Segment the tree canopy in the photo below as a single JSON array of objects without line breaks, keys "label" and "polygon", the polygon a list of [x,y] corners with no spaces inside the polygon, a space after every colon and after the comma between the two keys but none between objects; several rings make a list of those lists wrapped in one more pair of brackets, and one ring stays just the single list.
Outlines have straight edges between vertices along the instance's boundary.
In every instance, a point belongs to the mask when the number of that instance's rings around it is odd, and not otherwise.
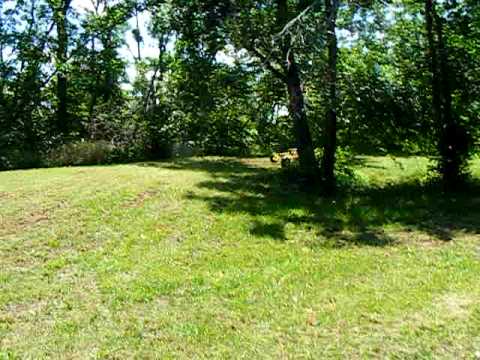
[{"label": "tree canopy", "polygon": [[299,157],[299,177],[330,192],[335,190],[339,154],[358,153],[427,154],[437,162],[436,169],[446,189],[456,188],[466,178],[468,161],[478,148],[480,131],[480,6],[476,0],[374,1],[306,0],[166,0],[162,1],[104,0],[7,0],[0,3],[0,169],[6,169],[69,163],[56,160],[73,147],[94,148],[94,161],[107,162],[167,157],[180,145],[204,154],[229,155],[256,155],[297,148]]}]

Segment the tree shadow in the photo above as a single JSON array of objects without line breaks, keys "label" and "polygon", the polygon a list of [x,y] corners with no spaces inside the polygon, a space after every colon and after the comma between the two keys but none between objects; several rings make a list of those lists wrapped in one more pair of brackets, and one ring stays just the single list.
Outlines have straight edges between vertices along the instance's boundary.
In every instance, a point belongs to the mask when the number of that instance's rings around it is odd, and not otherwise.
[{"label": "tree shadow", "polygon": [[[261,167],[246,160],[232,159],[183,159],[169,163],[153,163],[149,166],[180,170],[195,170],[209,173],[210,179],[197,184],[198,190],[206,189],[211,191],[192,191],[185,196],[190,199],[206,202],[212,211],[220,213],[247,214],[252,217],[251,234],[261,237],[266,237],[282,241],[287,239],[286,228],[290,223],[296,227],[308,231],[305,241],[311,247],[324,246],[342,247],[347,245],[384,246],[392,245],[411,234],[420,232],[430,239],[436,241],[451,241],[457,232],[480,234],[480,187],[478,183],[472,183],[470,187],[454,194],[446,194],[434,185],[425,186],[418,183],[410,182],[391,184],[384,187],[362,187],[343,189],[334,197],[324,197],[304,191],[290,179],[286,179],[282,171],[270,168]],[[385,230],[389,225],[402,229],[402,236]]]},{"label": "tree shadow", "polygon": [[280,223],[266,223],[256,220],[255,220],[252,225],[250,229],[250,233],[257,236],[264,237],[269,237],[273,239],[285,239],[286,237],[284,225]]}]

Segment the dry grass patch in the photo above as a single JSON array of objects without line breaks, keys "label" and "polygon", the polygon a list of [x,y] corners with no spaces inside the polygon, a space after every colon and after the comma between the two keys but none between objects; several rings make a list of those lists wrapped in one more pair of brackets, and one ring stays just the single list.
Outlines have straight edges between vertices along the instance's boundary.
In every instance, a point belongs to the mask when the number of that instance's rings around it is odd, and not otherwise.
[{"label": "dry grass patch", "polygon": [[476,299],[472,296],[464,294],[453,293],[449,293],[442,296],[436,300],[435,304],[438,309],[438,312],[444,317],[450,319],[457,319],[464,320],[468,319],[471,313],[471,309],[474,305],[479,303],[479,299]]},{"label": "dry grass patch", "polygon": [[159,192],[158,190],[150,190],[139,193],[134,199],[133,199],[126,202],[123,206],[124,207],[129,208],[133,208],[142,207],[146,201],[156,196]]}]

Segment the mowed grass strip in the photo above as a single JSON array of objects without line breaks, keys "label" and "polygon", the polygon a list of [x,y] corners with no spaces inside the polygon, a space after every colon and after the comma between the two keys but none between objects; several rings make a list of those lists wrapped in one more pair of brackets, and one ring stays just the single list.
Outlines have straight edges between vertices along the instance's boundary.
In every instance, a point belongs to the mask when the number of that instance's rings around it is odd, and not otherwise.
[{"label": "mowed grass strip", "polygon": [[[285,184],[277,168],[264,159],[201,158],[159,163],[4,172],[0,174],[0,358],[267,358],[479,358],[480,346],[480,194],[476,185],[459,194],[447,195],[424,183],[429,161],[423,158],[361,157],[356,169],[359,185],[330,199],[309,195]],[[480,161],[472,162],[473,178],[480,179]]]}]

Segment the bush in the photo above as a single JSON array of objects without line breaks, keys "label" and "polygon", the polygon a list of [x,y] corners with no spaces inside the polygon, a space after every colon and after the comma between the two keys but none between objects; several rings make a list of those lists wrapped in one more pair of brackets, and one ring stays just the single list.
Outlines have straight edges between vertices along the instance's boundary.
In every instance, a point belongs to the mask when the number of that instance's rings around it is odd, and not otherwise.
[{"label": "bush", "polygon": [[14,149],[10,149],[0,154],[0,170],[4,170],[23,169],[41,167],[44,165],[39,154],[28,150]]},{"label": "bush", "polygon": [[[347,182],[355,178],[355,176],[352,165],[355,163],[355,156],[351,150],[347,148],[338,146],[336,150],[335,159],[335,173],[338,180],[346,180]],[[321,166],[321,162],[323,157],[323,148],[315,148],[315,155]]]},{"label": "bush", "polygon": [[138,161],[142,161],[147,159],[149,154],[146,153],[145,145],[136,143],[132,145],[130,144],[121,144],[111,145],[112,147],[111,151],[107,160],[109,164],[110,163],[125,163]]},{"label": "bush", "polygon": [[110,143],[106,141],[81,141],[73,143],[65,144],[55,149],[48,154],[47,163],[50,166],[66,166],[89,165],[94,165],[111,163],[114,153],[115,147]]}]

